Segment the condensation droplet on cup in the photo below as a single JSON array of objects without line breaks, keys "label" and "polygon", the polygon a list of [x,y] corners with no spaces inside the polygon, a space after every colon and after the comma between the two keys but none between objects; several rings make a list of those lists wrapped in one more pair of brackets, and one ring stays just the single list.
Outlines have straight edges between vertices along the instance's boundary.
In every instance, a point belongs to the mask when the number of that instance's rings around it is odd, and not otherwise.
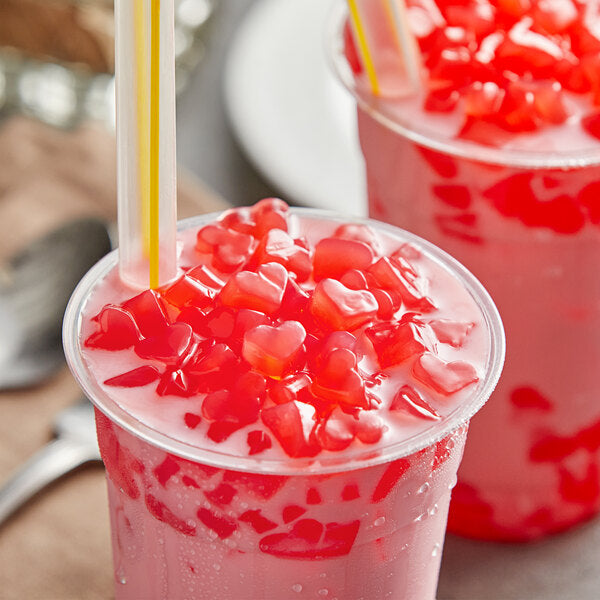
[{"label": "condensation droplet on cup", "polygon": [[439,554],[441,547],[439,543],[436,543],[433,548],[432,553],[432,557],[436,557]]},{"label": "condensation droplet on cup", "polygon": [[214,562],[213,567],[216,571],[220,571],[221,569],[221,565],[219,563],[215,563]]},{"label": "condensation droplet on cup", "polygon": [[323,572],[319,574],[319,577],[323,578],[327,577],[327,573],[325,572]]},{"label": "condensation droplet on cup", "polygon": [[301,592],[303,588],[301,584],[295,584],[293,585],[292,586],[292,591],[299,593]]},{"label": "condensation droplet on cup", "polygon": [[123,585],[127,583],[127,578],[124,571],[123,567],[119,567],[116,573],[116,578],[118,582],[118,583],[123,584]]},{"label": "condensation droplet on cup", "polygon": [[417,491],[418,494],[423,494],[427,492],[430,488],[430,484],[427,482],[425,482]]},{"label": "condensation droplet on cup", "polygon": [[380,526],[384,524],[386,520],[384,516],[377,518],[374,522],[374,526]]},{"label": "condensation droplet on cup", "polygon": [[323,597],[328,596],[330,590],[323,588],[319,590],[318,589],[318,594]]},{"label": "condensation droplet on cup", "polygon": [[436,515],[439,509],[437,504],[434,504],[429,510],[429,515],[432,516]]},{"label": "condensation droplet on cup", "polygon": [[424,520],[428,517],[428,511],[417,516],[414,520],[414,522],[420,522]]}]

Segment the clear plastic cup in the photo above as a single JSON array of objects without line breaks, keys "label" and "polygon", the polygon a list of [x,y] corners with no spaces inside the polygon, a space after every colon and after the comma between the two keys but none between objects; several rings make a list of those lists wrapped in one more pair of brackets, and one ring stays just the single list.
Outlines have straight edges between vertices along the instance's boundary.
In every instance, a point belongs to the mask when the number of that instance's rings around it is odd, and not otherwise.
[{"label": "clear plastic cup", "polygon": [[421,98],[397,102],[372,97],[366,89],[358,87],[344,56],[341,27],[344,17],[341,11],[332,19],[332,54],[336,73],[356,98],[360,144],[365,161],[370,216],[413,231],[455,256],[481,280],[498,307],[505,326],[508,350],[503,376],[490,401],[472,423],[451,506],[448,530],[468,537],[508,541],[525,541],[569,528],[595,515],[600,509],[600,384],[595,372],[600,362],[600,203],[600,144],[591,138],[572,140],[565,128],[554,127],[524,149],[492,147],[443,135],[437,124],[453,117],[423,114]]},{"label": "clear plastic cup", "polygon": [[[83,313],[97,286],[117,266],[117,253],[107,256],[86,275],[73,295],[65,317],[64,334],[65,353],[72,372],[96,408],[98,439],[107,472],[117,599],[140,598],[210,598],[216,600],[307,598],[433,600],[436,590],[449,502],[471,417],[483,405],[496,384],[503,364],[504,342],[501,322],[491,299],[477,280],[452,258],[424,240],[389,225],[362,220],[387,239],[410,243],[464,288],[478,315],[483,350],[481,378],[445,417],[415,430],[415,434],[383,445],[364,446],[308,459],[283,456],[271,459],[213,451],[170,436],[167,428],[150,427],[131,415],[104,390],[84,356],[82,340]],[[294,216],[318,229],[320,222],[348,222],[324,211],[293,210]],[[179,229],[197,228],[216,219],[214,214],[183,221]]]}]

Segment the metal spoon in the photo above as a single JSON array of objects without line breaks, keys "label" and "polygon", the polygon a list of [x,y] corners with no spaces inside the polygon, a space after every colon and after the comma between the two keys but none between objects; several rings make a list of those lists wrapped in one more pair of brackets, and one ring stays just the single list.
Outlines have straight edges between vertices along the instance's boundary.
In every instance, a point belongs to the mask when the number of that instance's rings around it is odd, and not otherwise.
[{"label": "metal spoon", "polygon": [[64,364],[61,337],[62,318],[69,298],[74,288],[89,268],[111,249],[110,237],[106,225],[99,220],[87,218],[72,222],[58,229],[31,245],[24,251],[12,258],[5,268],[0,269],[0,390],[13,389],[38,384]]},{"label": "metal spoon", "polygon": [[92,404],[87,399],[65,409],[58,414],[55,420],[54,427],[56,438],[50,442],[29,460],[0,490],[0,525],[21,506],[44,487],[74,469],[88,462],[101,460],[96,438]]}]

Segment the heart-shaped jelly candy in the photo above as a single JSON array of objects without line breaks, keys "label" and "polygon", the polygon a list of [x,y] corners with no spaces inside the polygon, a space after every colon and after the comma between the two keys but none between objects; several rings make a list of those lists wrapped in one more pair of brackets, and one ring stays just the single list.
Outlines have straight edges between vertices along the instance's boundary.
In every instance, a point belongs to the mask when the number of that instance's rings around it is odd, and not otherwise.
[{"label": "heart-shaped jelly candy", "polygon": [[268,325],[261,325],[246,332],[243,343],[242,352],[243,357],[258,371],[270,377],[281,378],[290,370],[303,350],[303,344],[306,334],[304,327],[298,321],[285,321],[277,327],[272,327]]},{"label": "heart-shaped jelly candy", "polygon": [[246,308],[269,314],[278,310],[281,304],[286,287],[288,276],[287,269],[278,263],[268,263],[259,266],[256,272],[242,271],[231,277],[219,295],[220,300],[224,305],[235,308]]}]

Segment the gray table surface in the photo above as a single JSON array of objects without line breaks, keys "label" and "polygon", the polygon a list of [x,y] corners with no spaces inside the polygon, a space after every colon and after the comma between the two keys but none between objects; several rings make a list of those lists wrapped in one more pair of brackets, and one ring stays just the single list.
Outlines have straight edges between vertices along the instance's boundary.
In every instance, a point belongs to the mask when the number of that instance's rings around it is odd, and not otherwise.
[{"label": "gray table surface", "polygon": [[[446,538],[437,600],[597,600],[600,596],[600,519],[596,520],[568,533],[535,544],[525,545],[500,545],[476,542],[451,536]],[[229,128],[222,99],[223,62],[237,26],[255,0],[221,0],[207,39],[207,54],[178,104],[178,150],[180,162],[230,202],[237,205],[249,204],[264,196],[282,195],[292,204],[294,199],[269,185],[257,174],[239,148]]]}]

